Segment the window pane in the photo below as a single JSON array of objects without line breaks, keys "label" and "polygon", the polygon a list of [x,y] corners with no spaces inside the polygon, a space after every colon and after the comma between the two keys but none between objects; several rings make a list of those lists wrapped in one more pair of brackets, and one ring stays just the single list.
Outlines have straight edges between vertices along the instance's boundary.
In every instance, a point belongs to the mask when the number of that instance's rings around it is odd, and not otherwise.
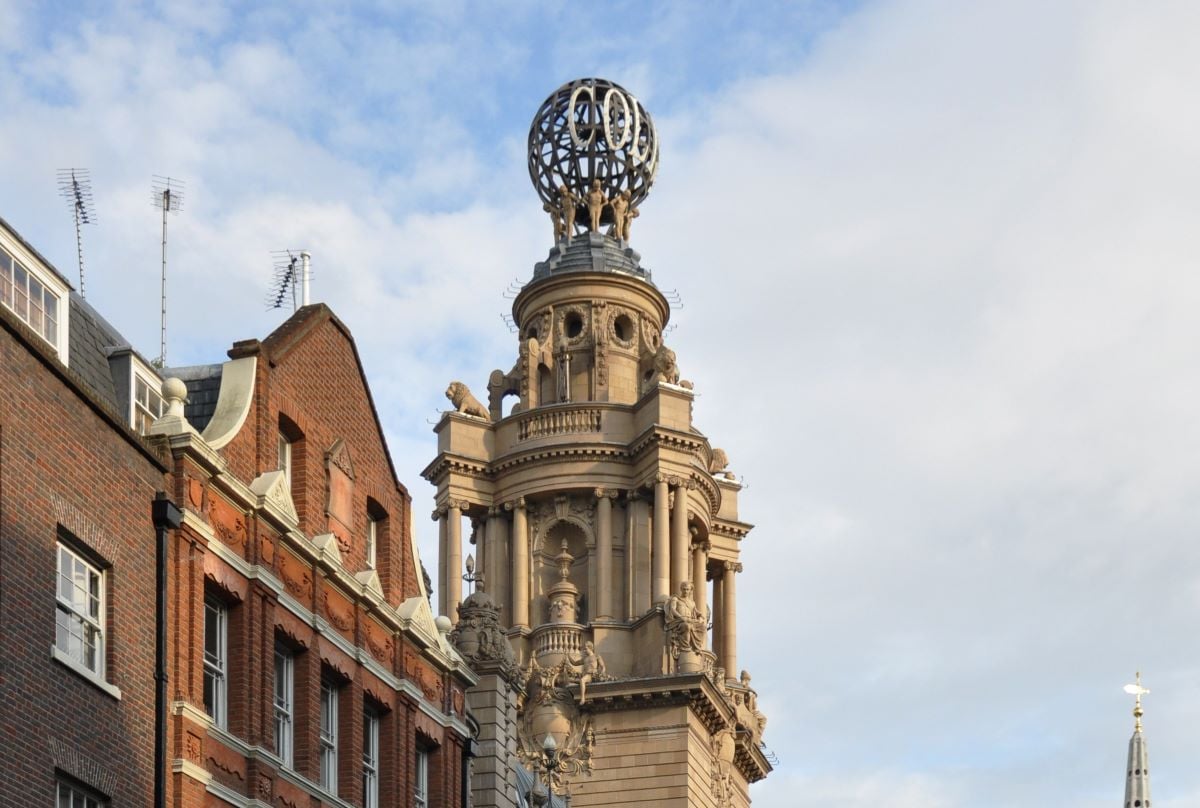
[{"label": "window pane", "polygon": [[24,268],[14,262],[14,304],[13,308],[21,319],[28,321],[28,293],[27,289],[28,277],[27,273]]},{"label": "window pane", "polygon": [[45,294],[44,323],[43,336],[52,343],[57,343],[57,338],[58,316],[57,318],[58,302],[57,298],[48,289]]}]

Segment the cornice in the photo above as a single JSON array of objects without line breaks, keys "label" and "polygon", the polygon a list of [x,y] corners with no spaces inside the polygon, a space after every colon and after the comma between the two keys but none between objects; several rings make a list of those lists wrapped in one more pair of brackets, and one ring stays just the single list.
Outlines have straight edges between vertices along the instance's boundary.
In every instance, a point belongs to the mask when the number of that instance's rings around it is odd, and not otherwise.
[{"label": "cornice", "polygon": [[702,673],[691,673],[589,683],[587,705],[589,712],[609,712],[686,704],[698,717],[711,734],[725,728],[733,728],[737,722],[734,704],[715,686],[707,675]]}]

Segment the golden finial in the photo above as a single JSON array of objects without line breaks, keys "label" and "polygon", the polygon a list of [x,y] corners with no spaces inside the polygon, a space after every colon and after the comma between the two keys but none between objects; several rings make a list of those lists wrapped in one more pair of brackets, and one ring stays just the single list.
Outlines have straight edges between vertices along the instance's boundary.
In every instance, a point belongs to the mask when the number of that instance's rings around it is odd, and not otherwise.
[{"label": "golden finial", "polygon": [[1149,694],[1150,690],[1142,686],[1140,671],[1136,672],[1135,684],[1125,685],[1124,692],[1135,696],[1135,706],[1133,712],[1135,719],[1135,732],[1142,732],[1141,718],[1144,713],[1141,704],[1141,699],[1142,695]]}]

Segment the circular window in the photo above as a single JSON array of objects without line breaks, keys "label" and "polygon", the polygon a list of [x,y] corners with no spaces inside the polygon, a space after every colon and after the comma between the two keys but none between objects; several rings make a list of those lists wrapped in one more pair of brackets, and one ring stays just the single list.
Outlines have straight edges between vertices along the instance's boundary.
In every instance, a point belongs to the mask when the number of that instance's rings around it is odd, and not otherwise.
[{"label": "circular window", "polygon": [[567,337],[572,338],[578,337],[583,332],[584,323],[582,315],[577,312],[568,312],[564,319],[564,327]]},{"label": "circular window", "polygon": [[629,342],[632,337],[634,328],[632,319],[627,314],[620,314],[613,321],[613,332],[616,339],[622,342]]}]

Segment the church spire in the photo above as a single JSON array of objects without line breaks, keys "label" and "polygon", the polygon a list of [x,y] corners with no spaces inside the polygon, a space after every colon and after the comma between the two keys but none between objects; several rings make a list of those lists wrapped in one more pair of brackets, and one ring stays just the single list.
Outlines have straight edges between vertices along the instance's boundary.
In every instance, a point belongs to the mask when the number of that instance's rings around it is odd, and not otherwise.
[{"label": "church spire", "polygon": [[1151,807],[1150,794],[1150,783],[1148,765],[1148,755],[1142,729],[1141,719],[1143,715],[1141,696],[1151,692],[1142,686],[1139,671],[1136,676],[1135,684],[1125,685],[1124,692],[1135,696],[1135,706],[1133,712],[1135,723],[1134,731],[1129,743],[1126,786],[1124,804],[1125,808],[1147,808]]}]

